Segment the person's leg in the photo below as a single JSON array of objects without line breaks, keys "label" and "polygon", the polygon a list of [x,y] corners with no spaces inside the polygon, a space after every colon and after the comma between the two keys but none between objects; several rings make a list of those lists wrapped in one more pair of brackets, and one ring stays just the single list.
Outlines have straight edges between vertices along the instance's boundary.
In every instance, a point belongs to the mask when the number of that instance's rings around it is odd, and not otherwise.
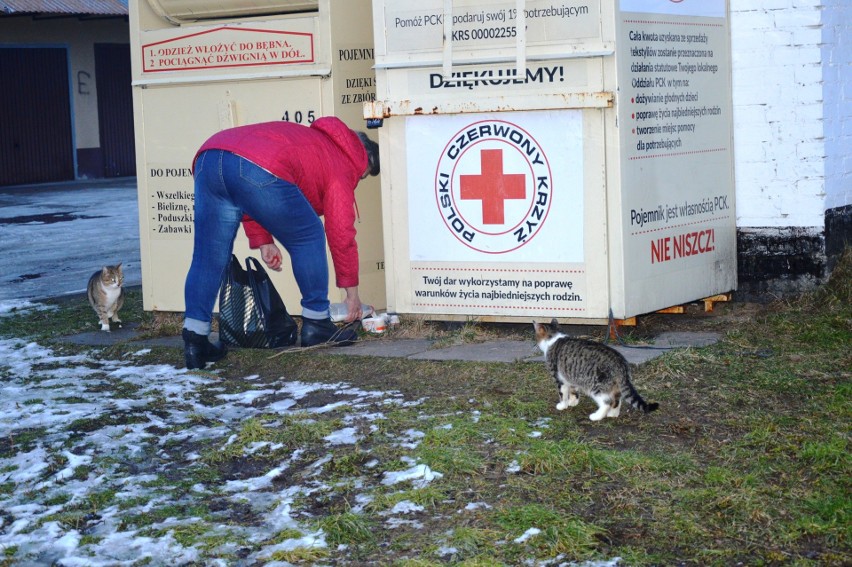
[{"label": "person's leg", "polygon": [[340,329],[330,320],[328,295],[329,279],[324,226],[312,206],[296,186],[277,177],[247,160],[241,159],[239,171],[240,182],[227,182],[234,201],[250,216],[274,236],[290,254],[293,273],[301,293],[302,318],[301,341],[302,346],[310,346],[323,343],[348,344],[357,339],[357,333],[348,329]]},{"label": "person's leg", "polygon": [[329,302],[328,298],[329,278],[324,227],[320,219],[308,201],[296,186],[277,177],[247,160],[241,159],[239,166],[240,183],[234,182],[229,183],[233,199],[242,209],[275,237],[289,254],[293,273],[301,294],[302,317],[321,319],[329,317]]},{"label": "person's leg", "polygon": [[223,159],[227,154],[219,149],[203,152],[196,162],[195,175],[194,242],[192,262],[185,282],[185,317],[183,335],[187,369],[203,368],[208,362],[215,362],[226,355],[225,345],[209,343],[208,337],[211,327],[212,313],[224,272],[228,265],[242,212],[231,200],[224,185]]},{"label": "person's leg", "polygon": [[184,327],[196,333],[205,335],[209,334],[213,310],[224,272],[229,263],[242,211],[232,200],[225,186],[223,169],[228,153],[220,150],[211,150],[203,153],[197,160],[195,174],[194,243],[192,262],[186,279],[184,292],[186,313]]}]

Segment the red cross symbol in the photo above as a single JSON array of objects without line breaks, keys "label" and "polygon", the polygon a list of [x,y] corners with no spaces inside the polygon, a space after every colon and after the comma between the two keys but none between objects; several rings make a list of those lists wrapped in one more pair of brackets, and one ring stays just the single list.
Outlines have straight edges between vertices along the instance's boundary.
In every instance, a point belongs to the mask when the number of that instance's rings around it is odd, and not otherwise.
[{"label": "red cross symbol", "polygon": [[483,224],[490,225],[499,225],[504,224],[504,200],[509,199],[524,199],[526,195],[525,174],[503,174],[503,149],[483,149],[481,153],[481,175],[460,175],[460,197],[464,200],[478,199],[482,201]]}]

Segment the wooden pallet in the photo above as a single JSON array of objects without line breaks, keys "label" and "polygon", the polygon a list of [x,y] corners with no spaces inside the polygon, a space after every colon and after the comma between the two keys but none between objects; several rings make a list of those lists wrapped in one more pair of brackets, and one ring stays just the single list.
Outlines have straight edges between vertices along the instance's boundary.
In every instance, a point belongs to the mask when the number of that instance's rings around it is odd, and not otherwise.
[{"label": "wooden pallet", "polygon": [[[703,300],[705,313],[713,312],[715,304],[719,302],[726,302],[730,301],[732,297],[732,293],[724,293],[701,299]],[[617,337],[619,327],[631,326],[636,326],[637,322],[636,316],[625,319],[614,319],[613,324],[610,328],[610,338],[613,339]],[[678,305],[662,309],[654,312],[660,314],[681,314],[685,313],[685,305]]]}]

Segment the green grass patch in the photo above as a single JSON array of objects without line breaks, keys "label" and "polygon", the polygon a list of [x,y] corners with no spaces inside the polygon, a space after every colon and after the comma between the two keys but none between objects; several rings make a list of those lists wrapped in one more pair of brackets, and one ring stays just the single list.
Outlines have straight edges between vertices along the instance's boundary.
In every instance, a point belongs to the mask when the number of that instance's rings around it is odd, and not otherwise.
[{"label": "green grass patch", "polygon": [[317,522],[316,526],[325,533],[326,541],[333,546],[342,545],[358,545],[374,542],[373,525],[370,520],[362,515],[346,512],[339,514],[333,514],[325,517]]}]

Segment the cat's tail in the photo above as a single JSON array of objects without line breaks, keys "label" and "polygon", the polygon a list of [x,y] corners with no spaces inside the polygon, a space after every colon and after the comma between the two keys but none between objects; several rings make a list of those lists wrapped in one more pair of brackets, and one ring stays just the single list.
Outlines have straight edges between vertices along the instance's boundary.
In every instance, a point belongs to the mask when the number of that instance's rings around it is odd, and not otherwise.
[{"label": "cat's tail", "polygon": [[659,408],[659,404],[655,402],[653,403],[647,403],[640,395],[629,381],[622,385],[621,392],[623,401],[635,408],[647,413],[653,412]]}]

